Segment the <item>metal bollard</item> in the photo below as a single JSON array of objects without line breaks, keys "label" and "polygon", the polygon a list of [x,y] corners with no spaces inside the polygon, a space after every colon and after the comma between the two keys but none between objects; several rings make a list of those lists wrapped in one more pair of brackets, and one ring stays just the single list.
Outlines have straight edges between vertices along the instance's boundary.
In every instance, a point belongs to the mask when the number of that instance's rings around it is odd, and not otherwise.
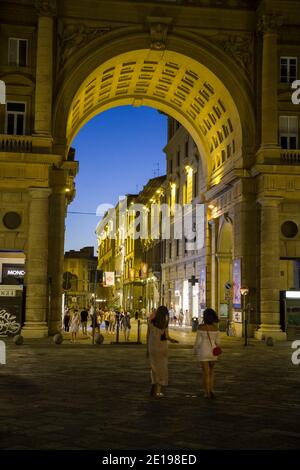
[{"label": "metal bollard", "polygon": [[137,342],[140,343],[140,320],[138,319],[137,334]]}]

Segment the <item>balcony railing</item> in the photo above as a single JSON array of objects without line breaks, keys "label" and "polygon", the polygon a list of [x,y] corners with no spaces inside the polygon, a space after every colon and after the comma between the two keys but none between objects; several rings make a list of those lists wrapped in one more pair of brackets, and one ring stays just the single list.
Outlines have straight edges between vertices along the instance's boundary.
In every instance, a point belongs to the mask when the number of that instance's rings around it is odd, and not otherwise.
[{"label": "balcony railing", "polygon": [[32,152],[32,137],[30,136],[20,136],[4,135],[0,135],[0,152],[13,152],[28,153]]},{"label": "balcony railing", "polygon": [[286,150],[281,150],[280,154],[280,158],[281,162],[292,164],[300,164],[300,150],[288,150],[284,149]]}]

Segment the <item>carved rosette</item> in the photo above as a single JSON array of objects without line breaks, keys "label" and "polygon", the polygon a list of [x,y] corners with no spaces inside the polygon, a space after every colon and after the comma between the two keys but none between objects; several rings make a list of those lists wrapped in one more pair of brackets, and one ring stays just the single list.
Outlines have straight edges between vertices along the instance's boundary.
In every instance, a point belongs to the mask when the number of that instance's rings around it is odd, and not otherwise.
[{"label": "carved rosette", "polygon": [[61,68],[71,56],[80,48],[92,41],[92,40],[105,34],[111,30],[111,26],[89,27],[81,23],[77,23],[73,24],[68,24],[63,26],[62,32],[59,36],[60,53],[59,64]]},{"label": "carved rosette", "polygon": [[277,33],[279,30],[282,24],[282,18],[280,15],[273,13],[269,14],[266,14],[262,15],[257,24],[257,31],[263,33]]},{"label": "carved rosette", "polygon": [[56,0],[35,0],[35,7],[37,12],[39,16],[56,16],[57,12],[57,7]]},{"label": "carved rosette", "polygon": [[253,36],[251,35],[244,36],[234,35],[215,35],[209,37],[215,41],[230,57],[234,59],[237,64],[246,72],[247,76],[251,79],[253,72]]},{"label": "carved rosette", "polygon": [[172,20],[171,18],[167,18],[161,17],[163,18],[153,17],[147,17],[147,21],[149,28],[151,41],[150,45],[150,49],[157,50],[165,50],[168,31]]}]

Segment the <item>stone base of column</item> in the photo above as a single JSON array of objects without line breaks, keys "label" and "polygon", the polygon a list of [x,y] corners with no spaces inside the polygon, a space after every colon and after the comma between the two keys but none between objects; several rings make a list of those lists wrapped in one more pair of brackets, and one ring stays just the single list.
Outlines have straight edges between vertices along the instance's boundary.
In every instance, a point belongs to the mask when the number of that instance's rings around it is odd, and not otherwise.
[{"label": "stone base of column", "polygon": [[21,333],[24,338],[41,338],[48,337],[48,327],[46,323],[47,322],[25,322],[25,324],[23,328],[22,329]]},{"label": "stone base of column", "polygon": [[256,339],[263,340],[268,337],[272,337],[274,340],[281,341],[286,341],[287,337],[286,333],[282,331],[279,325],[267,324],[261,324],[259,329],[255,333],[255,337]]},{"label": "stone base of column", "polygon": [[61,333],[62,331],[62,326],[61,321],[49,321],[49,336],[53,336],[58,333]]}]

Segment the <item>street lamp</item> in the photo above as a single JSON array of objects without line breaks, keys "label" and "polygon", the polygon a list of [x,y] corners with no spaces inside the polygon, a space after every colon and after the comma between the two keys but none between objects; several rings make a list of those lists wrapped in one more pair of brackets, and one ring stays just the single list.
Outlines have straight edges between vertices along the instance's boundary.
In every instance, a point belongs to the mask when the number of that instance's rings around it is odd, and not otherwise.
[{"label": "street lamp", "polygon": [[248,321],[246,313],[246,297],[249,293],[249,288],[246,286],[241,286],[240,291],[240,292],[242,296],[242,312],[244,320],[244,345],[247,346],[248,342],[248,330],[247,332],[248,325]]}]

